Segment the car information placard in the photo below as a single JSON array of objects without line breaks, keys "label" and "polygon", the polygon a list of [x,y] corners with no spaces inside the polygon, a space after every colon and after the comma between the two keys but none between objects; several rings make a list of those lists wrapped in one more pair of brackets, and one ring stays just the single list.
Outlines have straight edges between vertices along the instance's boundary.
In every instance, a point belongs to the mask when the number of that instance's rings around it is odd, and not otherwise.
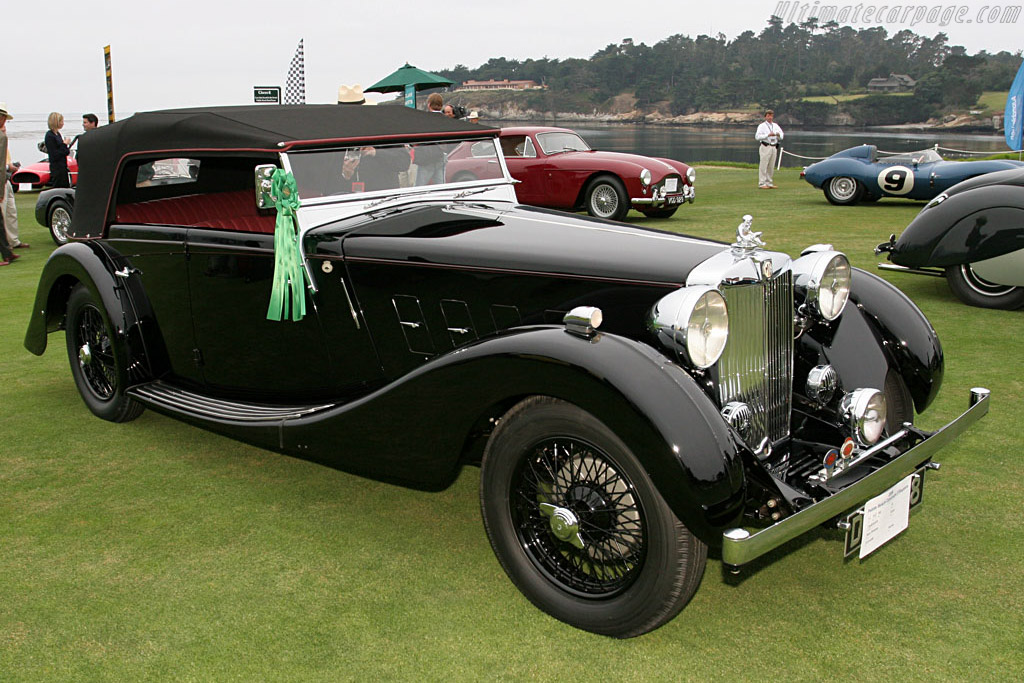
[{"label": "car information placard", "polygon": [[909,511],[911,499],[911,485],[915,475],[911,474],[887,491],[869,500],[864,506],[863,536],[858,557],[862,559],[873,552],[907,528],[909,520]]}]

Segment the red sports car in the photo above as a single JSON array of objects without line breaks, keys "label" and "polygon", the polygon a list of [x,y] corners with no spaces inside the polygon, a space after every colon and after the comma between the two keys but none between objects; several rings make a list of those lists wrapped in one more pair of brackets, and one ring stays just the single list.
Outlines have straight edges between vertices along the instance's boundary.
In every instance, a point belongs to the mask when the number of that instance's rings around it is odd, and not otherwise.
[{"label": "red sports car", "polygon": [[[21,167],[11,177],[11,182],[15,189],[25,189],[18,186],[22,184],[30,184],[33,189],[41,189],[51,183],[48,159],[43,159],[36,163]],[[78,162],[74,156],[69,156],[67,160],[71,183],[72,187],[76,186],[78,174]]]},{"label": "red sports car", "polygon": [[[510,127],[502,129],[500,136],[501,147],[511,175],[520,182],[516,187],[517,198],[524,204],[574,211],[585,210],[592,216],[620,221],[632,207],[649,217],[666,218],[674,214],[680,204],[694,201],[695,171],[685,163],[670,159],[594,150],[573,130],[551,127]],[[492,148],[465,143],[449,153],[445,177],[449,182],[493,176],[485,171],[488,164],[498,164]]]}]

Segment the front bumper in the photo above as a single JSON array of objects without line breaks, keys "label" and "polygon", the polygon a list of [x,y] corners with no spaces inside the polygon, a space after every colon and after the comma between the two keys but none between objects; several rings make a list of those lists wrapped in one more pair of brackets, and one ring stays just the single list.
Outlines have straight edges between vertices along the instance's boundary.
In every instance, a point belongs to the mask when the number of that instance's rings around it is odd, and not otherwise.
[{"label": "front bumper", "polygon": [[[744,528],[729,529],[723,535],[722,559],[724,564],[732,566],[743,565],[855,507],[892,487],[931,459],[932,455],[948,444],[987,413],[989,408],[989,393],[987,389],[971,389],[971,406],[960,416],[874,472],[836,493],[768,527],[752,533]],[[910,433],[905,428],[875,448],[880,448]]]},{"label": "front bumper", "polygon": [[680,205],[683,203],[693,203],[695,199],[695,190],[692,185],[684,184],[681,193],[673,194],[661,195],[653,197],[635,197],[630,200],[633,205],[655,208],[660,208]]}]

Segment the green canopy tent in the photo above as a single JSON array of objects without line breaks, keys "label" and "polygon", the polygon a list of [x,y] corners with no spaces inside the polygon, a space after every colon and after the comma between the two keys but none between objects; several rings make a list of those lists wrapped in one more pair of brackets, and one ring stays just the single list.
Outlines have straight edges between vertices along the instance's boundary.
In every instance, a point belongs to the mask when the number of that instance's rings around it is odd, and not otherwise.
[{"label": "green canopy tent", "polygon": [[365,88],[364,92],[405,92],[405,105],[415,109],[415,93],[422,90],[451,86],[453,82],[440,76],[417,68],[407,63],[388,76],[369,87]]}]

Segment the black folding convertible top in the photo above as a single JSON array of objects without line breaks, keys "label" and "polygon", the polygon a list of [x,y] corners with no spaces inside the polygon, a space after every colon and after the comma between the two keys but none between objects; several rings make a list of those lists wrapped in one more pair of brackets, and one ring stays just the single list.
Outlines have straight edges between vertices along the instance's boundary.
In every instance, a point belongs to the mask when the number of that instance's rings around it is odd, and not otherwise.
[{"label": "black folding convertible top", "polygon": [[123,160],[129,156],[197,151],[271,156],[291,149],[333,146],[350,142],[376,142],[454,137],[488,137],[496,135],[499,130],[399,106],[297,105],[196,108],[142,112],[122,121],[90,131],[79,139],[79,173],[72,233],[79,236],[94,235],[103,230],[116,175]]}]

